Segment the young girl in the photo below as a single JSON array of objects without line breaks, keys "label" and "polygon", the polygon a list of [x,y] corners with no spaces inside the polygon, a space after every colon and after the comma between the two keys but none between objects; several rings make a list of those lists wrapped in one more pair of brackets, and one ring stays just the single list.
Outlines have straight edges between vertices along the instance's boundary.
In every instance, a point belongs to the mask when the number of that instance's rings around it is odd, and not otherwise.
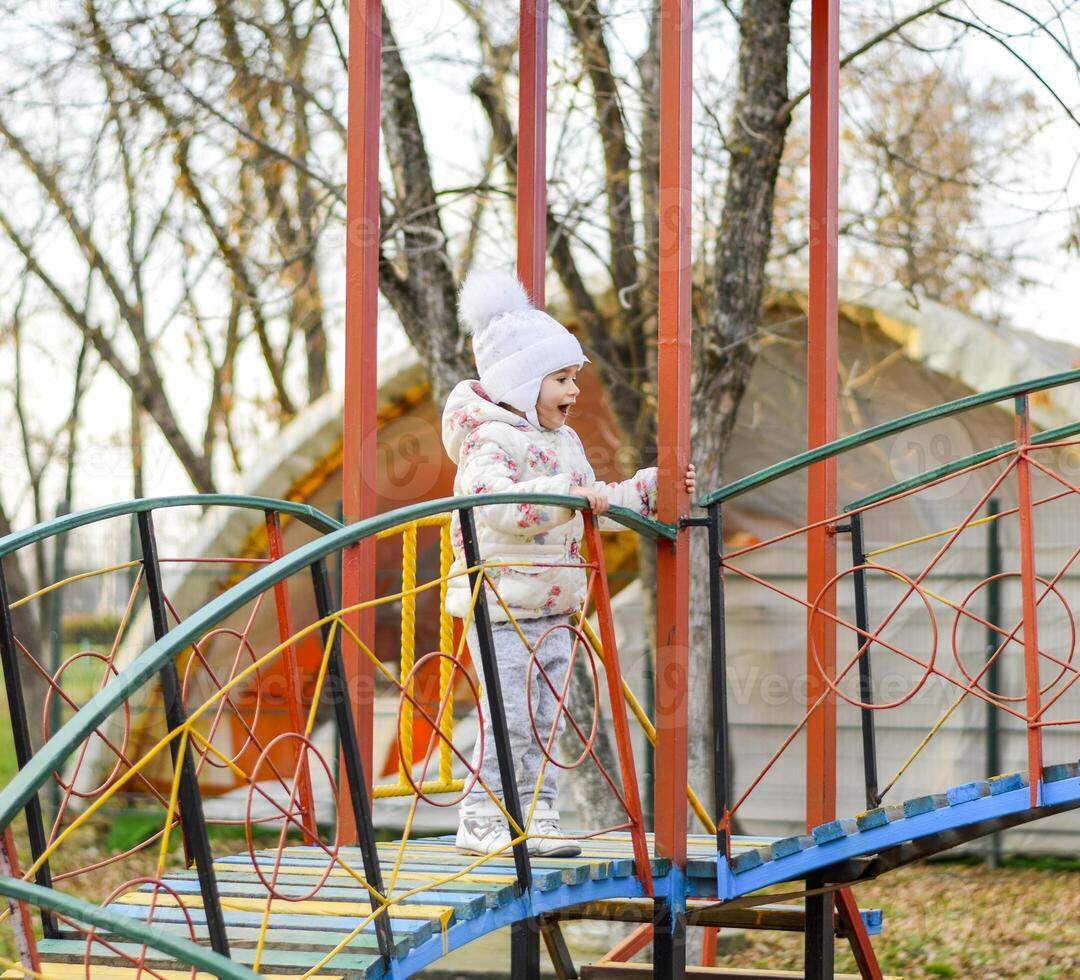
[{"label": "young girl", "polygon": [[[505,273],[473,273],[462,287],[458,307],[464,328],[473,334],[473,350],[480,379],[459,382],[448,398],[442,418],[444,447],[458,466],[454,489],[456,495],[510,492],[583,496],[596,516],[614,504],[653,518],[656,510],[656,469],[650,467],[619,483],[598,483],[578,435],[566,424],[579,392],[577,374],[587,360],[577,339],[553,318],[533,307],[519,281]],[[485,563],[528,562],[537,564],[490,568],[488,574],[531,648],[552,627],[567,623],[584,599],[586,581],[580,549],[584,521],[579,511],[524,502],[517,505],[494,505],[474,510],[479,551]],[[522,809],[527,816],[543,760],[530,723],[526,686],[530,653],[502,606],[488,593],[493,639]],[[504,816],[478,780],[461,807],[457,847],[469,853],[490,853],[507,848],[511,840]],[[574,856],[581,848],[560,835],[555,766],[545,768],[530,831],[529,851],[544,856]],[[557,691],[562,689],[574,639],[568,629],[554,629],[537,649],[537,658]],[[539,670],[533,670],[531,703],[537,731],[546,739],[554,723],[561,730],[565,719]],[[493,740],[487,737],[481,759],[479,740],[473,760],[483,783],[501,798],[502,788]],[[448,585],[447,607],[458,618],[468,618],[472,595],[467,576],[457,574]],[[456,573],[466,568],[457,514],[451,524]],[[477,656],[478,640],[474,625],[468,632],[469,647]],[[693,465],[686,473],[686,490],[695,492]],[[484,719],[489,717],[486,693],[481,700]],[[608,520],[601,527],[619,530],[621,526]]]}]

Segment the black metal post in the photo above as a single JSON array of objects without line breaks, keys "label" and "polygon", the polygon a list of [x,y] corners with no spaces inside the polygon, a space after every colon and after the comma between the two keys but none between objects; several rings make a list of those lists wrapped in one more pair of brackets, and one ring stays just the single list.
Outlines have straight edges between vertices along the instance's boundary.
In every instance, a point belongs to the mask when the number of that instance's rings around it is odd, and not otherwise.
[{"label": "black metal post", "polygon": [[[47,598],[50,640],[50,653],[49,672],[54,677],[58,676],[62,660],[62,632],[63,588],[51,593]],[[53,537],[53,564],[52,579],[54,583],[63,581],[66,576],[65,567],[66,535],[62,534]],[[52,734],[59,730],[61,719],[61,697],[55,696],[50,699],[48,723],[48,731]],[[50,780],[49,799],[50,820],[55,821],[60,805],[60,786],[56,780]],[[68,502],[64,500],[57,506],[56,517],[60,518],[69,512]]]},{"label": "black metal post", "polygon": [[[374,835],[371,804],[349,694],[341,647],[341,628],[334,631],[323,695],[332,699],[357,833],[366,877],[371,886],[381,894],[386,894],[381,873],[381,867]],[[321,560],[311,566],[317,612],[320,619],[328,617],[334,608],[331,587],[325,561]],[[375,918],[376,937],[381,955],[387,960],[387,973],[396,947],[389,915],[384,912]],[[324,623],[322,630],[324,644],[329,639],[332,623]]]},{"label": "black metal post", "polygon": [[[643,820],[646,831],[654,831],[655,761],[655,748],[651,741],[645,738],[641,799]],[[648,635],[643,637],[644,652],[641,682],[643,692],[644,708],[647,718],[655,719],[655,638]]]},{"label": "black metal post", "polygon": [[[194,860],[201,891],[209,936],[213,950],[223,956],[229,957],[228,940],[213,863],[206,822],[193,759],[194,746],[189,739],[188,748],[180,762],[179,806],[181,826],[187,854]],[[146,584],[155,638],[160,639],[168,632],[165,599],[151,512],[142,512],[137,516]],[[181,695],[181,688],[175,662],[170,659],[160,672],[165,715],[170,731],[176,731],[186,723],[186,714]],[[174,738],[170,743],[174,766],[178,763],[179,746]]]},{"label": "black metal post", "polygon": [[[495,660],[493,640],[485,586],[479,583],[483,577],[472,508],[462,508],[459,512],[465,562],[470,569],[469,582],[474,593],[479,592],[474,611],[474,619],[480,648],[479,653],[489,711],[488,725],[494,741],[502,786],[504,806],[514,823],[523,828],[524,821],[517,788],[515,765],[509,739],[498,668]],[[518,922],[512,930],[511,976],[527,980],[539,976],[539,930],[533,922]],[[522,840],[513,847],[518,886],[522,894],[527,894],[532,885],[531,870],[526,841]],[[511,828],[511,836],[517,836]]]},{"label": "black metal post", "polygon": [[[834,896],[832,890],[807,896],[805,902],[804,971],[806,980],[831,980],[834,976],[834,941],[835,937]],[[823,889],[824,882],[819,876],[806,879],[807,890]]]},{"label": "black metal post", "polygon": [[[2,666],[17,763],[21,770],[28,762],[33,754],[19,665],[19,654],[15,640],[9,599],[2,561],[0,559],[0,662]],[[36,792],[27,802],[24,808],[32,857],[36,863],[47,848],[40,800]],[[59,932],[54,915],[43,907],[40,911],[44,937],[57,939]],[[35,883],[46,888],[52,888],[50,864],[46,860],[35,874]]]},{"label": "black metal post", "polygon": [[[873,691],[870,655],[872,644],[865,634],[869,632],[869,616],[865,569],[861,567],[866,564],[862,514],[858,513],[852,516],[850,523],[852,558],[856,625],[861,632],[856,635],[857,649],[860,655],[858,661],[860,700],[865,704],[873,704]],[[874,808],[880,804],[877,765],[874,709],[863,707],[861,713],[865,792],[867,807]]]},{"label": "black metal post", "polygon": [[714,785],[718,852],[727,856],[729,852],[729,833],[721,825],[727,814],[730,800],[729,790],[730,776],[728,761],[730,743],[727,704],[726,630],[724,589],[722,564],[723,554],[722,518],[720,505],[716,503],[709,507],[707,516],[709,576],[709,606],[711,633],[711,672],[712,678]]},{"label": "black metal post", "polygon": [[653,976],[657,978],[681,978],[686,976],[686,921],[684,912],[676,908],[669,899],[657,897],[654,906],[654,936],[653,947],[654,955]]},{"label": "black metal post", "polygon": [[[995,497],[988,501],[987,509],[990,520],[987,526],[986,576],[987,580],[987,620],[986,653],[987,660],[993,657],[1004,636],[999,630],[1001,619],[1001,578],[1002,564],[999,521],[1000,503]],[[986,773],[988,777],[1001,774],[1000,748],[999,713],[995,705],[988,702],[986,706]],[[990,835],[988,843],[987,865],[992,868],[999,867],[1002,850],[1001,834],[995,833]],[[991,662],[986,674],[986,688],[991,691],[1000,690],[1000,670],[1001,656]]]},{"label": "black metal post", "polygon": [[529,980],[537,980],[540,976],[540,932],[536,918],[525,918],[511,924],[511,953],[510,976],[514,978],[520,977]]}]

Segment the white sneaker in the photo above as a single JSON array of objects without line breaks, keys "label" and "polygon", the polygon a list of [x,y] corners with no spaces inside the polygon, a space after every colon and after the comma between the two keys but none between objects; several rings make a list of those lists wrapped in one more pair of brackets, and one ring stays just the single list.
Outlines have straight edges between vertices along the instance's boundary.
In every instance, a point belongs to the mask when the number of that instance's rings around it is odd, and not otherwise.
[{"label": "white sneaker", "polygon": [[581,854],[581,848],[574,840],[562,837],[563,832],[561,828],[557,810],[535,813],[530,834],[536,834],[528,839],[528,852],[538,857],[573,857]]},{"label": "white sneaker", "polygon": [[505,819],[498,812],[492,813],[483,812],[468,814],[462,811],[455,842],[457,850],[470,854],[480,855],[497,853],[501,851],[509,854],[511,839]]}]

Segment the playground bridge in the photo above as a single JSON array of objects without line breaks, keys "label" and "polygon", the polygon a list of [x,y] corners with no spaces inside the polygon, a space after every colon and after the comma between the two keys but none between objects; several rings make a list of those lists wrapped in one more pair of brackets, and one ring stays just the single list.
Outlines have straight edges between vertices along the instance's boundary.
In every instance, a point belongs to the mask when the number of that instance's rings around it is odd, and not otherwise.
[{"label": "playground bridge", "polygon": [[[632,721],[652,740],[656,729],[622,677],[599,527],[585,511],[587,596],[570,629],[590,708],[571,707],[570,677],[548,677],[534,655],[529,684],[551,686],[568,734],[531,729],[546,766],[595,768],[618,814],[609,826],[566,832],[583,846],[579,858],[543,858],[529,852],[537,795],[518,797],[508,729],[531,721],[505,718],[491,644],[490,615],[507,562],[487,562],[477,549],[472,512],[529,503],[577,508],[579,499],[506,494],[430,501],[346,527],[302,504],[258,498],[201,496],[139,500],[61,518],[0,539],[0,651],[19,772],[0,793],[7,925],[18,951],[5,976],[408,977],[491,929],[512,926],[514,976],[536,976],[542,935],[559,976],[578,976],[560,934],[560,921],[590,917],[634,922],[638,929],[584,976],[638,975],[626,960],[674,920],[713,931],[731,924],[807,930],[807,976],[831,976],[833,929],[850,941],[863,977],[881,976],[869,938],[881,916],[856,908],[849,886],[969,840],[1078,806],[1075,628],[1066,579],[1080,551],[1061,529],[1075,526],[1078,485],[1063,472],[1080,441],[1080,423],[1032,434],[1029,401],[1050,389],[1080,381],[1076,371],[955,401],[848,436],[702,497],[709,554],[712,688],[716,734],[714,798],[685,795],[704,832],[688,839],[685,865],[665,857],[644,821],[631,738]],[[789,563],[769,555],[805,537],[812,525],[725,549],[721,518],[730,501],[841,453],[853,461],[892,436],[1004,401],[1016,412],[1016,440],[954,461],[854,502],[825,523],[852,541],[852,559],[818,595],[798,595],[775,572]],[[737,579],[790,603],[805,627],[820,686],[759,772],[736,789],[729,762],[741,758],[728,726],[725,588]],[[845,703],[858,711],[866,810],[783,839],[737,835],[734,820],[799,741],[827,779],[837,779],[836,709]],[[415,833],[416,815],[429,806],[453,807],[480,779],[460,739],[462,706],[479,711],[481,683],[492,707],[483,730],[495,743],[513,841],[504,853],[472,857],[456,853],[452,839]],[[83,650],[56,664],[17,635],[18,610],[88,577],[128,576],[130,599],[108,653]],[[959,785],[936,785],[920,764],[933,754],[933,739],[969,700],[983,703],[1025,734],[1027,767]],[[53,582],[31,594],[10,596],[5,579],[20,551],[101,521],[134,521],[142,550],[138,558]],[[175,507],[246,507],[265,513],[265,558],[176,558],[159,555],[154,518]],[[335,603],[331,561],[361,541],[401,542],[401,562],[392,585],[352,608]],[[893,778],[879,773],[875,718],[909,710],[933,683],[951,695]],[[170,599],[163,567],[209,559],[245,575],[202,607],[181,616]],[[973,534],[992,525],[1010,527],[1016,545],[1002,570],[974,582],[942,569]],[[458,513],[480,649],[469,651],[445,609],[452,513]],[[397,780],[373,783],[370,706],[375,689],[397,699]],[[957,519],[911,541],[889,541],[880,534],[888,508],[918,505],[940,513],[945,490]],[[119,804],[138,809],[148,827],[136,845],[102,856],[98,849]],[[384,608],[399,626],[392,656],[363,642],[358,617]],[[1020,588],[1022,616],[1014,623],[983,609],[984,590],[1006,580]],[[316,811],[318,786],[330,787],[356,827],[336,835]],[[609,516],[646,542],[673,536],[676,529],[623,511]],[[378,839],[380,799],[409,804],[398,839]],[[816,645],[822,620],[853,641],[851,657],[834,659]],[[316,743],[316,726],[333,721],[340,745],[341,777]],[[314,539],[286,553],[280,532],[285,519],[307,523]],[[902,669],[905,683],[883,699],[874,677]],[[423,541],[434,541],[439,567],[428,574],[416,559]],[[273,679],[285,686],[284,705],[271,724]],[[438,634],[435,651],[417,657],[417,636]],[[299,627],[293,620],[306,594],[316,611]],[[257,626],[270,622],[275,641],[256,647]],[[785,787],[790,800],[817,791],[809,782]],[[152,627],[153,642],[139,646],[139,617]],[[1006,691],[1004,664],[1015,663],[1018,685]],[[614,744],[614,766],[597,745],[607,735]],[[945,633],[951,634],[951,657],[938,651]],[[836,597],[850,588],[851,616]],[[915,778],[920,794],[899,795]]]}]

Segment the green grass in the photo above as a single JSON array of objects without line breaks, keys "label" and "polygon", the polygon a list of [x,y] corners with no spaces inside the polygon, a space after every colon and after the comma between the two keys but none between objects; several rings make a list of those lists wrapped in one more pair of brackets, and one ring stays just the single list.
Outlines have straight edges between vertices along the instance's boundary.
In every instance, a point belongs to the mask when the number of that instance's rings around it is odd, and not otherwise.
[{"label": "green grass", "polygon": [[18,764],[15,756],[14,741],[6,709],[0,713],[0,784],[5,785],[14,777],[18,770]]},{"label": "green grass", "polygon": [[[1003,869],[1075,873],[1080,871],[1080,858],[1060,855],[1009,855],[1001,859],[998,866]],[[953,865],[963,867],[983,867],[986,863],[984,858],[976,853],[936,859],[930,863],[937,865]]]}]

